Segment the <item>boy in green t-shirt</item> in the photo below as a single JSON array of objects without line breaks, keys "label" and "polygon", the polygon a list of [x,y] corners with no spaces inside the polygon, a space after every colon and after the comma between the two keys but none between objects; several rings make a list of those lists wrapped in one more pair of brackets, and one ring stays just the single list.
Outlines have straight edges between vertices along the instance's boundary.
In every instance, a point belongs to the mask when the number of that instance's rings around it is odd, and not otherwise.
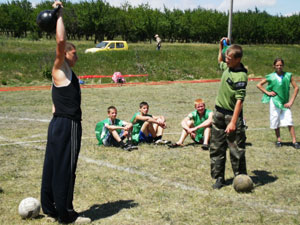
[{"label": "boy in green t-shirt", "polygon": [[181,123],[183,129],[179,140],[175,143],[169,146],[171,148],[182,147],[185,140],[188,135],[193,139],[196,143],[203,144],[202,147],[203,150],[208,150],[209,146],[208,147],[210,136],[211,128],[213,113],[211,110],[205,108],[205,102],[201,99],[197,99],[194,103],[195,109],[194,111],[188,114],[188,116],[183,119]]},{"label": "boy in green t-shirt", "polygon": [[242,111],[244,99],[246,95],[247,77],[247,71],[241,62],[243,52],[241,47],[237,45],[231,45],[226,52],[226,63],[222,61],[223,40],[227,38],[223,38],[220,40],[219,49],[218,60],[220,67],[223,71],[218,94],[216,100],[215,110],[213,116],[210,151],[211,167],[211,174],[212,178],[216,179],[216,183],[212,187],[215,189],[221,189],[225,184],[225,173],[226,151],[227,147],[229,147],[230,153],[230,157],[234,176],[241,174],[247,174],[246,168],[245,147],[246,136],[245,135],[245,127],[243,121],[243,116]]},{"label": "boy in green t-shirt", "polygon": [[[300,149],[300,145],[297,143],[296,138],[295,130],[293,124],[291,108],[294,102],[299,91],[298,86],[293,78],[291,73],[283,71],[284,63],[283,59],[279,58],[274,60],[273,65],[275,69],[273,73],[266,75],[266,78],[262,80],[257,84],[257,88],[261,90],[264,94],[262,100],[263,103],[270,103],[270,128],[275,130],[276,140],[277,138],[276,147],[281,147],[282,145],[280,134],[280,127],[288,127],[292,138],[293,147],[296,149]],[[291,98],[289,97],[290,89],[290,85],[291,83],[294,89],[293,94]],[[267,83],[268,83],[267,87],[265,88],[262,86]]]},{"label": "boy in green t-shirt", "polygon": [[122,120],[117,119],[117,111],[116,107],[112,106],[110,106],[107,110],[108,114],[108,118],[97,123],[95,130],[97,140],[99,141],[97,145],[111,146],[120,147],[125,150],[129,151],[137,148],[136,146],[132,146],[130,142],[128,143],[130,144],[126,144],[122,141],[126,138],[130,140],[132,127],[132,124]]},{"label": "boy in green t-shirt", "polygon": [[132,141],[136,144],[143,142],[143,143],[147,143],[164,144],[168,144],[169,142],[170,141],[162,140],[162,136],[165,128],[166,128],[166,121],[164,117],[165,116],[155,116],[148,114],[149,108],[149,106],[147,102],[140,102],[139,112],[135,113],[130,122],[133,124],[132,139]]}]

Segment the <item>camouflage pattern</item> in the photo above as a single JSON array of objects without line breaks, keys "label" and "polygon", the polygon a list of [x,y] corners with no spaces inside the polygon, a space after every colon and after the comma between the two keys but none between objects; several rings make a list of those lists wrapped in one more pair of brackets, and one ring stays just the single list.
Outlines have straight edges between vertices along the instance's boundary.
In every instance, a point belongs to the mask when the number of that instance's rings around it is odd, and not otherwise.
[{"label": "camouflage pattern", "polygon": [[226,154],[227,146],[230,151],[230,158],[233,171],[235,176],[239,174],[247,174],[246,168],[245,149],[245,143],[246,139],[245,132],[245,127],[242,118],[239,116],[236,127],[236,131],[231,133],[228,136],[225,132],[226,127],[231,122],[232,115],[226,115],[222,113],[215,110],[213,118],[212,130],[211,139],[210,149],[211,169],[211,174],[212,178],[217,179],[219,176],[224,178],[225,172]]}]

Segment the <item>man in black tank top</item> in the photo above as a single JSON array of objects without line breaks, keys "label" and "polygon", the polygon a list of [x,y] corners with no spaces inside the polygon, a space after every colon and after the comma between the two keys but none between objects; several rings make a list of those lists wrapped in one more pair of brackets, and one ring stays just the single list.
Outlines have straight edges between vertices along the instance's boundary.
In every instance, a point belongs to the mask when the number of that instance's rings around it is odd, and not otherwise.
[{"label": "man in black tank top", "polygon": [[75,174],[80,148],[82,131],[81,124],[81,119],[82,115],[80,106],[81,102],[81,94],[79,80],[71,69],[75,65],[77,60],[76,49],[74,45],[66,42],[66,37],[62,14],[63,8],[61,2],[57,1],[53,3],[54,8],[61,6],[58,11],[56,29],[56,56],[52,72],[53,83],[52,87],[53,117],[49,125],[47,143],[43,170],[41,192],[41,204],[44,213],[53,221],[57,220],[61,223],[87,223],[92,222],[90,218],[80,216],[73,208],[73,197],[75,181]]}]

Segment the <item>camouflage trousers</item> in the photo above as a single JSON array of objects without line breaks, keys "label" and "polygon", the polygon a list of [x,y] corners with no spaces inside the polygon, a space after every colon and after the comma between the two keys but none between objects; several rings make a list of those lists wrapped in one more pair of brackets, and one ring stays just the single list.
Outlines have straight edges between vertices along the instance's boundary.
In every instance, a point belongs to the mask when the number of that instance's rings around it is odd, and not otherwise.
[{"label": "camouflage trousers", "polygon": [[230,159],[233,172],[235,176],[239,174],[247,174],[246,166],[245,149],[245,143],[246,139],[245,132],[245,128],[242,117],[239,117],[236,126],[236,130],[230,134],[226,134],[225,130],[227,126],[231,121],[232,115],[227,115],[223,113],[219,112],[215,110],[213,118],[210,149],[211,173],[212,178],[217,179],[219,176],[224,178],[225,174],[226,152],[227,148],[229,148],[230,154]]}]

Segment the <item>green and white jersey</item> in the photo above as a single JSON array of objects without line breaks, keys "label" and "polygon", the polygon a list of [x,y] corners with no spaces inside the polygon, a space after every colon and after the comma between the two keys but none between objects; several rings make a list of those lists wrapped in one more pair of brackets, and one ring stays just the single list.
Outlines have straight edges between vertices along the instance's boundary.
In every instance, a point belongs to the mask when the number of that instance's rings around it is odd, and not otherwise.
[{"label": "green and white jersey", "polygon": [[247,71],[244,67],[242,63],[241,65],[242,67],[238,69],[234,70],[228,67],[226,63],[222,62],[220,64],[220,68],[224,71],[222,75],[221,81],[218,94],[216,100],[216,104],[217,106],[227,110],[234,111],[235,105],[238,99],[239,100],[244,100],[244,99],[246,95],[246,88],[248,79],[247,76]]},{"label": "green and white jersey", "polygon": [[266,94],[263,95],[262,100],[263,103],[267,103],[269,102],[271,98],[276,107],[280,109],[286,110],[285,106],[283,105],[289,101],[290,84],[292,76],[292,74],[287,72],[284,73],[282,77],[281,77],[275,72],[272,73],[265,76],[268,83],[266,90],[270,92],[273,91],[276,93],[276,96],[269,96]]},{"label": "green and white jersey", "polygon": [[[138,143],[139,141],[139,134],[142,127],[145,121],[139,120],[135,121],[137,115],[142,115],[140,114],[142,113],[138,112],[136,113],[135,113],[130,121],[133,125],[132,136],[132,141],[135,141],[133,142]],[[148,114],[146,115],[145,116],[153,117],[151,116],[153,115]]]},{"label": "green and white jersey", "polygon": [[[116,118],[113,124],[110,118],[108,118],[106,119],[101,121],[96,124],[95,132],[97,140],[99,141],[98,145],[102,145],[104,143],[102,142],[104,138],[109,132],[109,131],[105,126],[107,123],[108,125],[123,126],[124,124],[125,123],[121,120],[117,119]],[[121,129],[119,129],[115,130],[119,133],[121,132]]]},{"label": "green and white jersey", "polygon": [[[200,117],[200,116],[197,110],[196,110],[192,112],[188,115],[189,118],[194,121],[194,127],[198,126],[199,125],[209,118],[209,115],[212,111],[213,110],[205,109],[205,111],[202,117]],[[206,128],[199,128],[196,132],[195,142],[196,141],[198,142],[203,139],[204,129]]]}]

